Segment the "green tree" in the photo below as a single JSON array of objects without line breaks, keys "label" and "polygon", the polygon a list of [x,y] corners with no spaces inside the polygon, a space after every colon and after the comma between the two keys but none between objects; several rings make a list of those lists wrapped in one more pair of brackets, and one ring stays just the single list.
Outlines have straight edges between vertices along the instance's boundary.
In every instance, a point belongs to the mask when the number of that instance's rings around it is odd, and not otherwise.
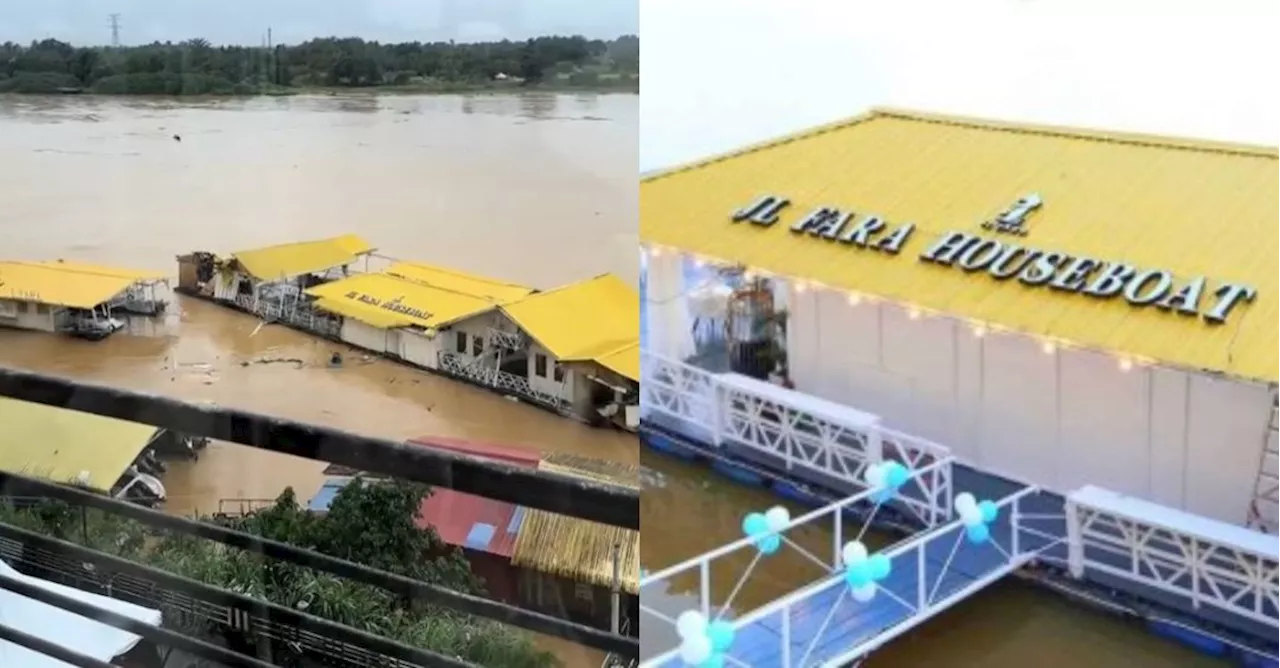
[{"label": "green tree", "polygon": [[[134,521],[57,502],[44,502],[19,509],[0,503],[0,521],[48,534],[191,578],[405,642],[478,663],[513,668],[549,668],[559,664],[551,654],[537,650],[528,635],[497,623],[435,606],[406,601],[385,590],[180,533],[153,533]],[[245,517],[226,520],[233,528],[458,590],[481,593],[482,586],[458,551],[440,542],[433,530],[418,528],[418,511],[428,489],[402,481],[372,484],[357,480],[338,494],[327,514],[314,514],[299,505],[292,489],[286,489],[271,507]],[[277,662],[292,661],[287,646],[279,645]]]}]

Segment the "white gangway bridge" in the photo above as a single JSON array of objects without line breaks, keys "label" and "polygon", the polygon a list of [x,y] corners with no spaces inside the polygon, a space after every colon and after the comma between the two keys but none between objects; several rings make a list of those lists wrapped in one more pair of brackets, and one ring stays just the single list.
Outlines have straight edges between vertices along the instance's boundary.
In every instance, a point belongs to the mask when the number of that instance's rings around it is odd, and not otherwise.
[{"label": "white gangway bridge", "polygon": [[[675,629],[680,612],[645,606],[647,589],[660,601],[696,588],[696,609],[705,623],[727,624],[733,629],[731,646],[718,648],[714,662],[699,664],[768,668],[855,666],[875,650],[1013,572],[1037,561],[1057,565],[1075,577],[1133,586],[1219,619],[1235,620],[1277,634],[1277,537],[1208,520],[1089,486],[1061,496],[1030,485],[995,479],[958,464],[947,447],[884,427],[879,417],[735,374],[716,374],[644,351],[641,405],[648,438],[667,440],[666,447],[698,449],[704,454],[779,472],[789,486],[804,482],[849,493],[777,528],[783,549],[797,551],[813,564],[811,579],[791,592],[750,610],[734,610],[733,602],[764,558],[751,536],[674,565],[641,578],[641,627],[655,642],[642,641],[642,668],[686,666]],[[856,601],[845,579],[842,549],[849,540],[860,539],[874,515],[899,517],[910,528],[905,538],[879,551],[893,564],[869,601]],[[954,497],[967,491],[999,508],[986,542],[970,542],[954,507]],[[903,464],[910,476],[891,501],[876,504],[866,480],[867,468],[889,459]],[[710,579],[715,561],[735,558],[750,563],[725,600],[714,600]],[[790,538],[802,527],[829,524],[832,537],[830,553],[814,554]],[[864,527],[850,534],[849,518],[860,517]]]}]

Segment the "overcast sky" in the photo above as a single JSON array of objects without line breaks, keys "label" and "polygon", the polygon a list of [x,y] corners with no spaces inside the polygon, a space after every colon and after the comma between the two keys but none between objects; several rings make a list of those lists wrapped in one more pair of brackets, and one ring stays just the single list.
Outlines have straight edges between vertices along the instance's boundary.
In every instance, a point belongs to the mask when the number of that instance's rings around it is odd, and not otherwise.
[{"label": "overcast sky", "polygon": [[518,39],[547,34],[580,34],[594,38],[611,38],[637,31],[637,0],[229,0],[217,3],[210,0],[0,0],[0,40],[24,42],[51,37],[79,44],[103,44],[110,43],[109,14],[120,13],[121,43],[132,44],[202,37],[216,43],[259,44],[269,25],[277,42],[299,42],[315,36],[357,36],[385,41],[408,41]]},{"label": "overcast sky", "polygon": [[864,111],[871,106],[892,106],[993,118],[1280,145],[1280,112],[1273,72],[1264,63],[1277,63],[1278,43],[1272,35],[1279,17],[1273,0],[872,0],[641,0],[643,90],[641,97],[641,170],[650,170],[677,164]]}]

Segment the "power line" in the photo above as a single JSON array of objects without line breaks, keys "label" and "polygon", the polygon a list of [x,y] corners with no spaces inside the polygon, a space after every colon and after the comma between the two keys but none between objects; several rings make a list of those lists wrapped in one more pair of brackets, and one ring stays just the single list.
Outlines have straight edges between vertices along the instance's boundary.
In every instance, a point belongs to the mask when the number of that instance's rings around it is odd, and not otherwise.
[{"label": "power line", "polygon": [[114,47],[120,47],[120,19],[121,15],[118,13],[113,13],[109,15],[109,23],[111,31],[111,45]]}]

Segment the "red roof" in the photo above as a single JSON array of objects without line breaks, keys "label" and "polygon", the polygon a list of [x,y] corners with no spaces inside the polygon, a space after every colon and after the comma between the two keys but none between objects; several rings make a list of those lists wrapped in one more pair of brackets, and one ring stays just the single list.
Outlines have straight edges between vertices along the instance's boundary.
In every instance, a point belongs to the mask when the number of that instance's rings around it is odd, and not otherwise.
[{"label": "red roof", "polygon": [[[437,487],[421,506],[417,523],[419,527],[433,526],[440,537],[447,544],[486,552],[509,558],[513,553],[515,540],[523,519],[524,509],[511,503]],[[531,450],[453,438],[429,436],[410,439],[409,443],[531,468],[536,467],[540,460],[540,453]]]},{"label": "red roof", "polygon": [[435,448],[469,456],[500,461],[505,463],[534,468],[538,466],[542,453],[532,449],[486,443],[467,439],[436,436],[420,436],[406,441],[412,444]]}]

